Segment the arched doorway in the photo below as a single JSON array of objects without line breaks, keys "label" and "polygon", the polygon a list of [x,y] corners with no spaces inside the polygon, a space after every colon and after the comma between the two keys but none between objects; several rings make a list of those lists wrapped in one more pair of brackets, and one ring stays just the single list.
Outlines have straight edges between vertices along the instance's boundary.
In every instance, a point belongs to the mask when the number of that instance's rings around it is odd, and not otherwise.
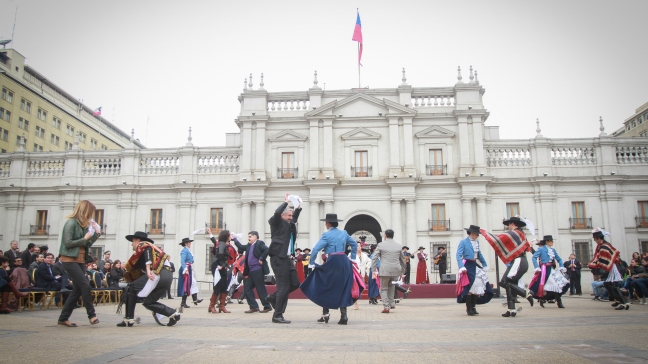
[{"label": "arched doorway", "polygon": [[[354,239],[359,240],[360,235],[367,235],[367,243],[369,243],[375,239],[375,243],[380,243],[382,240],[381,234],[382,230],[377,220],[371,216],[364,214],[360,214],[353,217],[346,222],[344,229],[350,235],[354,237]],[[371,237],[369,234],[374,235]],[[354,236],[355,233],[358,236]]]}]

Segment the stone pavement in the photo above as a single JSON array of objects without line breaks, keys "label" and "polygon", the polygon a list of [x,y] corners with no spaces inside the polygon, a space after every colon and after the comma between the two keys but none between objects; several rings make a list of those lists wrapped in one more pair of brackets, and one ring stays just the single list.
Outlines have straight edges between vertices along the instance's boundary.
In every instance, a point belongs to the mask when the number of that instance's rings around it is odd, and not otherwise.
[{"label": "stone pavement", "polygon": [[[479,316],[470,317],[465,314],[465,306],[450,299],[410,299],[402,301],[391,314],[381,314],[381,307],[362,302],[358,311],[349,308],[349,322],[347,326],[338,325],[339,311],[332,311],[330,323],[324,325],[315,322],[322,310],[308,300],[290,300],[285,317],[293,322],[288,325],[272,324],[270,314],[243,314],[248,305],[229,304],[230,314],[207,314],[207,301],[186,310],[176,327],[161,327],[154,322],[149,311],[138,305],[136,313],[142,318],[142,323],[131,328],[120,328],[115,326],[120,320],[113,304],[96,307],[101,324],[90,327],[83,309],[76,310],[71,319],[80,327],[68,328],[56,325],[59,309],[0,315],[0,362],[97,363],[194,363],[201,362],[254,363],[367,363],[371,362],[498,363],[544,363],[548,362],[573,363],[627,363],[648,362],[647,306],[635,304],[627,311],[614,311],[608,302],[595,302],[584,296],[575,298],[564,297],[565,310],[552,305],[529,307],[528,303],[520,304],[524,308],[516,318],[504,318],[500,316],[505,310],[502,299],[493,299],[489,304],[478,306]],[[178,306],[180,299],[161,301]]]}]

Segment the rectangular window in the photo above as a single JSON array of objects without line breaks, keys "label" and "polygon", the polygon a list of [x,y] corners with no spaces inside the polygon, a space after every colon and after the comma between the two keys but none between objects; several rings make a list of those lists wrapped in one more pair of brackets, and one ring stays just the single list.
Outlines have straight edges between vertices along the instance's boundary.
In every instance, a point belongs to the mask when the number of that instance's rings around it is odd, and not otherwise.
[{"label": "rectangular window", "polygon": [[39,108],[38,110],[37,117],[41,120],[46,121],[47,117],[47,113],[46,111]]},{"label": "rectangular window", "polygon": [[8,141],[8,130],[0,128],[0,139],[4,141]]},{"label": "rectangular window", "polygon": [[68,124],[66,128],[66,134],[70,136],[75,136],[74,134],[75,128]]},{"label": "rectangular window", "polygon": [[90,248],[90,256],[99,258],[99,259],[103,258],[104,246],[100,246],[94,245],[91,247]]},{"label": "rectangular window", "polygon": [[19,118],[18,127],[25,130],[25,131],[29,131],[29,121],[20,117]]},{"label": "rectangular window", "polygon": [[2,88],[2,91],[1,96],[2,100],[6,100],[7,96],[7,92],[8,92],[6,88]]},{"label": "rectangular window", "polygon": [[0,119],[4,119],[5,117],[5,109],[0,107]]},{"label": "rectangular window", "polygon": [[104,210],[102,209],[97,209],[96,211],[95,209],[94,219],[97,224],[102,228],[103,231],[104,227]]},{"label": "rectangular window", "polygon": [[39,128],[41,127],[37,126],[35,128],[35,135],[40,138],[43,138],[44,140],[44,135],[45,131],[44,128]]},{"label": "rectangular window", "polygon": [[2,149],[1,148],[0,153],[6,153],[8,152],[4,149]]},{"label": "rectangular window", "polygon": [[223,229],[223,208],[212,208],[210,212],[210,224],[209,226],[213,234],[216,235]]},{"label": "rectangular window", "polygon": [[36,152],[41,152],[43,151],[43,147],[35,143],[34,142],[34,147],[33,151]]},{"label": "rectangular window", "polygon": [[447,231],[449,227],[446,219],[445,210],[445,204],[431,204],[431,220],[430,231]]},{"label": "rectangular window", "polygon": [[6,121],[10,123],[11,121],[11,112],[0,107],[0,119],[4,119]]},{"label": "rectangular window", "polygon": [[648,252],[648,240],[642,240],[644,241],[640,241],[641,253],[642,254]]},{"label": "rectangular window", "polygon": [[637,223],[637,227],[644,228],[648,228],[648,201],[638,201],[638,210]]},{"label": "rectangular window", "polygon": [[24,111],[26,107],[26,101],[25,99],[21,99],[20,108],[20,109]]},{"label": "rectangular window", "polygon": [[505,217],[509,218],[520,215],[519,214],[519,203],[506,203],[506,210],[507,216]]},{"label": "rectangular window", "polygon": [[572,202],[572,229],[583,229],[587,228],[587,224],[584,207],[584,202]]},{"label": "rectangular window", "polygon": [[586,267],[587,263],[591,260],[592,256],[591,249],[591,240],[587,239],[580,239],[572,240],[572,245],[573,249],[572,249],[576,257],[576,259],[580,261],[583,267]]},{"label": "rectangular window", "polygon": [[368,151],[355,151],[355,177],[368,177]]},{"label": "rectangular window", "polygon": [[31,103],[28,101],[24,99],[21,99],[20,109],[26,112],[26,113],[30,113],[31,109]]},{"label": "rectangular window", "polygon": [[444,175],[444,168],[442,150],[440,149],[429,149],[429,158],[428,175]]},{"label": "rectangular window", "polygon": [[46,235],[47,233],[47,219],[48,211],[46,210],[38,210],[37,213],[36,231],[36,235]]},{"label": "rectangular window", "polygon": [[108,147],[106,145],[102,144],[101,146],[101,150],[108,150]]},{"label": "rectangular window", "polygon": [[96,139],[92,138],[91,137],[90,145],[91,143],[91,148],[93,149],[97,149],[97,147],[98,143]]},{"label": "rectangular window", "polygon": [[65,150],[72,150],[73,144],[68,142],[69,141],[65,141]]},{"label": "rectangular window", "polygon": [[12,103],[13,99],[13,92],[5,88],[2,88],[1,98],[6,101],[10,103]]},{"label": "rectangular window", "polygon": [[282,161],[281,178],[294,178],[295,172],[295,168],[294,153],[292,152],[285,152],[283,153],[282,154]]},{"label": "rectangular window", "polygon": [[86,143],[86,141],[87,135],[85,133],[81,132],[79,132],[79,139],[81,143]]},{"label": "rectangular window", "polygon": [[150,224],[150,229],[149,233],[152,234],[161,234],[163,226],[162,225],[162,209],[151,209]]},{"label": "rectangular window", "polygon": [[51,144],[58,146],[59,146],[59,144],[60,138],[57,136],[53,134],[51,134]]},{"label": "rectangular window", "polygon": [[52,120],[52,126],[60,130],[61,126],[61,120],[59,118],[55,117],[53,117]]}]

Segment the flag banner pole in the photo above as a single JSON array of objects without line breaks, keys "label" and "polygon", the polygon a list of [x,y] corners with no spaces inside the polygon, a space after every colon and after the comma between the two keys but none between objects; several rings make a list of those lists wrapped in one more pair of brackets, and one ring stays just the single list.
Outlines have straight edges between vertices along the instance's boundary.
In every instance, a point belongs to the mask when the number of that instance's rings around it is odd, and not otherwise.
[{"label": "flag banner pole", "polygon": [[[358,62],[358,76],[359,88],[361,88],[361,66],[359,60]],[[358,43],[358,56],[360,56],[360,43]]]}]

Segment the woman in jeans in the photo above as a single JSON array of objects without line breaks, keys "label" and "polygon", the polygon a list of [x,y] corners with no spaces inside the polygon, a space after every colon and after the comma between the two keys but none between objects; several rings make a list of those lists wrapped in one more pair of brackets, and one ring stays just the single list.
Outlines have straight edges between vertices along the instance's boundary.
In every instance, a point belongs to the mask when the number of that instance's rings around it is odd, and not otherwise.
[{"label": "woman in jeans", "polygon": [[100,227],[92,218],[97,208],[88,200],[82,200],[75,207],[64,226],[61,239],[60,254],[60,260],[68,274],[69,279],[73,281],[73,290],[66,301],[58,320],[58,324],[70,327],[77,327],[75,323],[70,323],[69,318],[73,311],[79,298],[82,297],[90,323],[94,325],[100,323],[96,316],[90,286],[86,275],[86,262],[89,258],[89,249],[100,235]]}]

